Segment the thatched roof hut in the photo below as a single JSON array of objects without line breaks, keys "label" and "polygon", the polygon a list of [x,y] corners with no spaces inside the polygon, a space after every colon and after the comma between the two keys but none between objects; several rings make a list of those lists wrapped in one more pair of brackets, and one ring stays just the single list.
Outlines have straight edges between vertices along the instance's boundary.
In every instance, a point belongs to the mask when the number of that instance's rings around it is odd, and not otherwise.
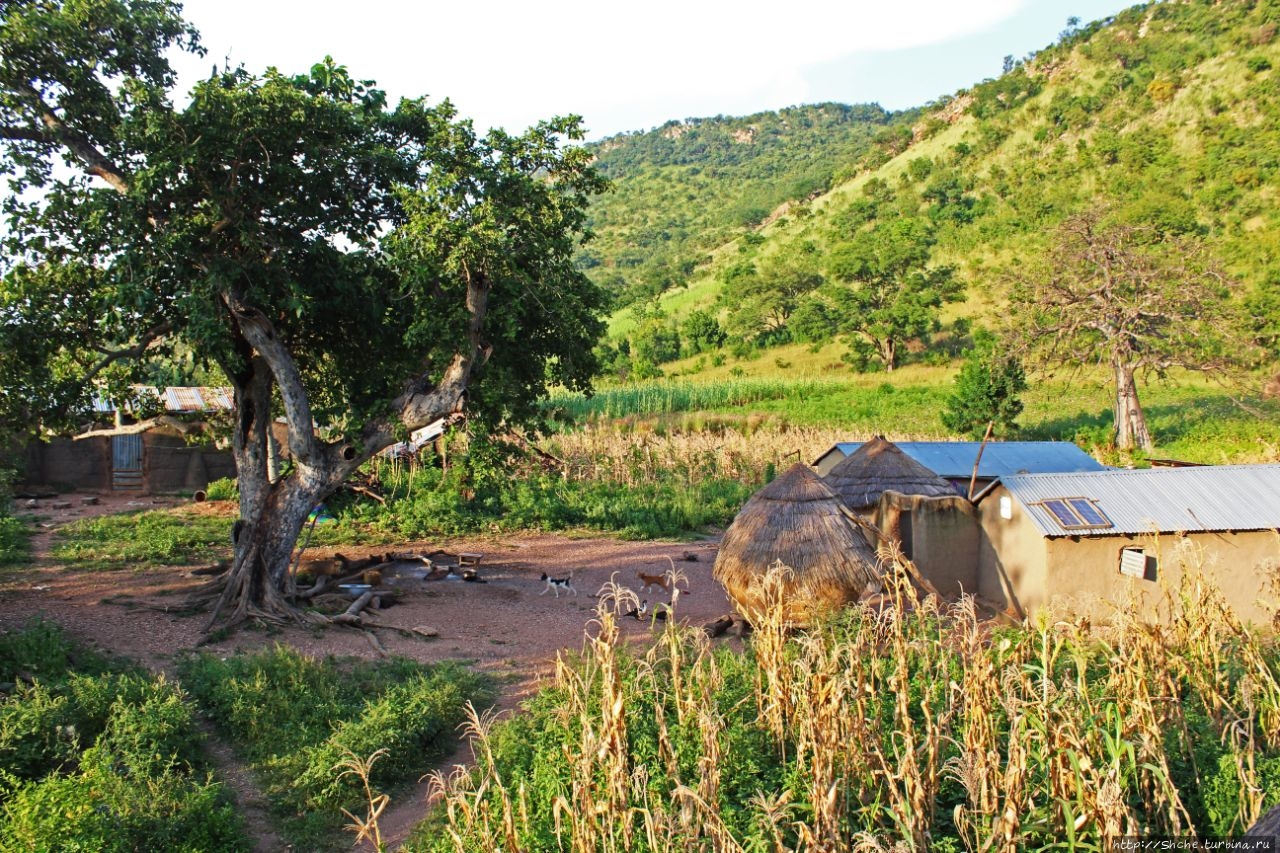
[{"label": "thatched roof hut", "polygon": [[878,436],[866,442],[859,449],[834,466],[823,480],[852,510],[863,512],[876,506],[884,492],[892,491],[907,495],[934,497],[954,497],[957,493],[951,482],[938,475],[910,457],[890,441]]},{"label": "thatched roof hut", "polygon": [[777,561],[793,570],[785,581],[781,593],[787,620],[796,624],[806,624],[823,611],[835,609],[857,599],[868,583],[879,578],[875,553],[854,523],[845,516],[837,496],[808,466],[798,463],[749,498],[724,535],[713,572],[743,614],[749,616],[764,606],[763,578]]}]

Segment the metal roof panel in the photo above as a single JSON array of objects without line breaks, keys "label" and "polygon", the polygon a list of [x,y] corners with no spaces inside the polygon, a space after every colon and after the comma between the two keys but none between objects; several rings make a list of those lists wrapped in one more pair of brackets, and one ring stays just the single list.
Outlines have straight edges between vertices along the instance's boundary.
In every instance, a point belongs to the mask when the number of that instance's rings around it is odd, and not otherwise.
[{"label": "metal roof panel", "polygon": [[[978,476],[987,479],[1022,473],[1102,471],[1108,469],[1071,442],[998,441],[987,443],[982,453]],[[896,446],[910,457],[944,478],[967,478],[971,475],[981,442],[895,442]],[[841,442],[835,446],[848,457],[860,447],[863,442]]]},{"label": "metal roof panel", "polygon": [[[1217,466],[1012,475],[1001,479],[1002,485],[1023,505],[1041,533],[1048,537],[1210,531],[1255,530],[1280,528],[1280,465],[1233,465]],[[1039,503],[1048,499],[1086,497],[1105,513],[1114,526],[1105,529],[1065,530],[1051,512]]]}]

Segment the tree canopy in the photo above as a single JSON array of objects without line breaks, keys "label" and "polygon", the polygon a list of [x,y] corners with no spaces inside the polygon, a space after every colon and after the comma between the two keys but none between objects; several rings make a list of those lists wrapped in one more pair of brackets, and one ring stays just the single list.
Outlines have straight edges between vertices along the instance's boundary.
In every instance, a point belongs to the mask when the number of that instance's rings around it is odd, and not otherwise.
[{"label": "tree canopy", "polygon": [[1155,228],[1110,220],[1097,211],[1071,217],[1056,231],[1049,253],[1042,262],[1013,272],[1011,341],[1029,353],[1041,367],[1099,364],[1108,368],[1115,386],[1116,447],[1150,449],[1153,444],[1138,397],[1137,378],[1153,375],[1161,376],[1172,367],[1221,371],[1242,365],[1249,351],[1238,310],[1230,298],[1235,286],[1200,242],[1190,236],[1165,234]]},{"label": "tree canopy", "polygon": [[[445,102],[407,99],[392,107],[383,92],[327,57],[304,74],[224,68],[196,85],[185,108],[175,107],[166,47],[199,50],[196,31],[179,17],[179,4],[154,0],[21,1],[5,3],[0,34],[0,164],[10,181],[4,286],[0,294],[0,371],[4,380],[3,414],[49,425],[73,419],[108,379],[117,392],[151,359],[181,345],[224,372],[237,397],[233,444],[240,478],[241,514],[253,536],[240,540],[231,585],[239,617],[278,609],[288,555],[307,511],[363,460],[413,429],[460,410],[488,422],[528,418],[549,381],[584,389],[595,367],[590,347],[601,332],[602,294],[572,264],[589,196],[604,187],[584,150],[563,143],[581,136],[577,118],[548,120],[517,136],[495,130],[482,137]],[[277,482],[267,477],[268,427],[278,409],[287,417],[293,470]]]},{"label": "tree canopy", "polygon": [[920,218],[902,217],[875,223],[870,229],[859,232],[833,250],[829,263],[833,278],[846,284],[832,291],[841,331],[861,337],[871,344],[888,371],[897,365],[899,346],[905,341],[938,330],[941,305],[962,298],[962,287],[949,267],[931,265],[931,250],[936,238],[930,225]]}]

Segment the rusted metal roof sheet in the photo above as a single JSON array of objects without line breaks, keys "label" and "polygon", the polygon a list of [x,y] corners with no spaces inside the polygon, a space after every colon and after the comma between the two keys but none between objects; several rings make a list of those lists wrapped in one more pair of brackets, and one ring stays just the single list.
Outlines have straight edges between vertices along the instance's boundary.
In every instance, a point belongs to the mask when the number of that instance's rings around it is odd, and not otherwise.
[{"label": "rusted metal roof sheet", "polygon": [[[1280,465],[1233,465],[1198,467],[1013,475],[1002,478],[1001,483],[1026,510],[1040,531],[1047,537],[1211,531],[1215,532],[1280,529]],[[1042,501],[1085,497],[1106,515],[1112,527],[1067,530]]]},{"label": "rusted metal roof sheet", "polygon": [[[234,397],[231,388],[199,386],[171,386],[162,388],[138,385],[133,387],[135,398],[124,405],[125,410],[138,409],[138,401],[145,397],[156,397],[167,413],[189,413],[223,411],[231,411],[234,407]],[[94,398],[94,412],[107,414],[115,412],[117,407],[114,403],[100,396]]]},{"label": "rusted metal roof sheet", "polygon": [[[1071,442],[996,441],[987,443],[980,461],[978,477],[988,479],[1021,473],[1102,471],[1107,468]],[[895,442],[896,446],[907,455],[941,477],[952,479],[969,478],[982,442]],[[841,442],[834,447],[848,457],[862,446],[861,442]]]}]

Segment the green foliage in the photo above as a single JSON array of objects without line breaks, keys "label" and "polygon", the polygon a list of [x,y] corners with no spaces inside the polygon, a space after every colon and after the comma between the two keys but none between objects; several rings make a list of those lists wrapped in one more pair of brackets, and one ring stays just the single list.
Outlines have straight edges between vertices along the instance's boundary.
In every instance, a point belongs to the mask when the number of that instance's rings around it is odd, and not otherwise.
[{"label": "green foliage", "polygon": [[29,540],[30,532],[26,524],[19,519],[9,515],[0,514],[0,567],[23,564],[27,559],[29,554]]},{"label": "green foliage", "polygon": [[207,499],[213,501],[223,501],[238,500],[239,494],[235,478],[221,478],[221,479],[210,482],[205,489]]},{"label": "green foliage", "polygon": [[390,753],[375,765],[372,781],[379,789],[390,789],[420,777],[452,742],[468,701],[483,704],[492,696],[484,679],[452,662],[426,667],[401,658],[376,662],[311,659],[283,646],[270,651],[221,659],[209,654],[190,655],[179,663],[183,681],[201,707],[232,740],[259,775],[293,842],[307,849],[335,849],[340,839],[334,834],[342,821],[341,808],[353,810],[363,801],[359,783],[335,769],[348,750],[364,756],[386,746]]},{"label": "green foliage", "polygon": [[713,314],[704,310],[694,310],[688,314],[680,324],[681,343],[686,355],[703,353],[720,348],[727,340],[727,335]]},{"label": "green foliage", "polygon": [[4,809],[0,822],[0,849],[133,851],[138,850],[239,851],[247,844],[240,822],[219,784],[214,783],[202,766],[199,728],[183,693],[167,681],[121,668],[75,643],[49,623],[37,622],[25,629],[0,636],[0,679],[28,678],[0,702],[0,776]]},{"label": "green foliage", "polygon": [[617,297],[621,306],[651,298],[672,287],[684,284],[712,247],[749,232],[784,202],[802,202],[812,194],[826,190],[842,165],[858,161],[870,148],[874,136],[891,121],[900,120],[874,105],[851,106],[831,103],[800,106],[738,118],[720,116],[669,123],[651,131],[619,135],[588,145],[602,173],[613,181],[614,191],[593,200],[590,211],[595,240],[578,254],[579,266]]},{"label": "green foliage", "polygon": [[728,312],[726,330],[733,336],[756,343],[785,340],[789,319],[804,298],[822,285],[824,278],[820,269],[820,258],[813,244],[801,243],[760,259],[727,279],[720,298]]},{"label": "green foliage", "polygon": [[1024,370],[1019,359],[1005,350],[993,335],[975,334],[975,345],[966,355],[955,381],[955,391],[947,400],[947,406],[941,416],[942,422],[950,431],[977,439],[982,438],[989,422],[996,426],[995,434],[1005,439],[1017,431],[1016,421],[1023,408],[1020,395],[1028,389]]},{"label": "green foliage", "polygon": [[963,289],[950,267],[931,265],[931,250],[936,241],[933,228],[921,219],[900,218],[872,225],[869,231],[858,233],[832,251],[829,266],[834,277],[850,285],[833,289],[832,296],[842,331],[862,337],[872,345],[885,368],[892,371],[897,365],[900,347],[905,341],[926,335],[940,328],[941,305],[962,299]]},{"label": "green foliage", "polygon": [[[1228,303],[1275,280],[1275,258],[1280,256],[1280,215],[1268,195],[1280,177],[1280,93],[1270,66],[1277,64],[1275,8],[1269,3],[1228,2],[1215,7],[1199,3],[1162,3],[1122,11],[1106,21],[1072,28],[1069,38],[1012,64],[1007,72],[932,103],[919,140],[913,138],[910,124],[893,124],[882,129],[879,162],[844,163],[837,171],[847,178],[800,217],[762,229],[750,245],[728,245],[693,273],[686,289],[664,301],[669,306],[708,306],[731,290],[742,269],[768,256],[792,254],[807,241],[837,278],[847,248],[899,220],[924,220],[931,228],[933,265],[951,267],[971,301],[947,312],[975,318],[1005,312],[1008,282],[991,271],[1006,266],[1024,270],[1047,258],[1045,236],[1066,219],[1114,199],[1124,222],[1199,241],[1243,287]],[[791,340],[828,340],[818,305],[835,303],[823,291],[787,322]],[[933,346],[927,336],[911,341],[912,352]],[[1262,324],[1273,312],[1253,312]],[[765,335],[759,343],[778,343]]]}]

